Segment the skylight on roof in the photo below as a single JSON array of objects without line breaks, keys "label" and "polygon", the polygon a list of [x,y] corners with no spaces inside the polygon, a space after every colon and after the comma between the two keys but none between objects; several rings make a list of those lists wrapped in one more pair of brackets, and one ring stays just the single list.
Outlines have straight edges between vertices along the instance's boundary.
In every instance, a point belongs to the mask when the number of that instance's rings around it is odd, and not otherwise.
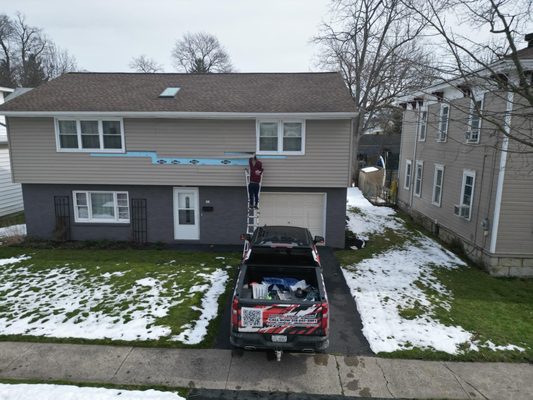
[{"label": "skylight on roof", "polygon": [[171,98],[175,97],[178,92],[181,89],[178,87],[168,87],[164,89],[159,96],[161,98]]}]

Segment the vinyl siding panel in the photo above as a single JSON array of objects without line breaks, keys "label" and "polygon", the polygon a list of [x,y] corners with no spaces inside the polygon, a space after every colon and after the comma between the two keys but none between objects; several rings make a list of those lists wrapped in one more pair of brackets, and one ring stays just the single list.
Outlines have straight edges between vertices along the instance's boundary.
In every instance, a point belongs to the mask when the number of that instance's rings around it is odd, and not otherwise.
[{"label": "vinyl siding panel", "polygon": [[[52,118],[8,118],[13,160],[15,182],[28,183],[69,183],[114,184],[244,186],[243,167],[231,166],[155,165],[147,158],[93,157],[87,153],[57,152]],[[210,120],[124,119],[126,151],[156,151],[159,156],[201,158],[226,158],[225,152],[256,151],[255,120]],[[346,187],[349,177],[350,137],[350,120],[307,120],[306,125],[306,138],[305,155],[291,156],[280,160],[268,159],[262,160],[265,170],[264,185],[283,187]]]},{"label": "vinyl siding panel", "polygon": [[[422,214],[442,226],[454,232],[467,241],[487,250],[490,248],[490,235],[484,235],[481,225],[483,219],[488,218],[491,223],[496,189],[497,176],[500,155],[494,148],[498,136],[492,126],[482,125],[479,144],[466,144],[465,133],[468,128],[468,117],[469,98],[462,98],[452,101],[449,113],[448,139],[444,142],[437,142],[440,108],[440,103],[429,105],[426,141],[415,140],[416,124],[416,113],[407,109],[404,114],[404,131],[408,133],[408,138],[402,138],[402,152],[401,161],[399,199],[408,206],[410,193],[403,188],[405,172],[405,159],[413,159],[413,171],[412,180],[414,184],[416,160],[423,161],[423,172],[421,197],[412,196],[412,209]],[[463,173],[465,169],[475,171],[475,184],[471,220],[466,220],[454,215],[454,205],[460,204]],[[444,175],[440,207],[432,204],[435,164],[444,165]],[[485,112],[504,110],[506,104],[486,94],[484,108]],[[416,144],[416,157],[412,156]]]},{"label": "vinyl siding panel", "polygon": [[11,171],[8,147],[0,145],[0,216],[3,216],[23,210],[23,206],[21,186],[18,184],[14,184],[11,179]]}]

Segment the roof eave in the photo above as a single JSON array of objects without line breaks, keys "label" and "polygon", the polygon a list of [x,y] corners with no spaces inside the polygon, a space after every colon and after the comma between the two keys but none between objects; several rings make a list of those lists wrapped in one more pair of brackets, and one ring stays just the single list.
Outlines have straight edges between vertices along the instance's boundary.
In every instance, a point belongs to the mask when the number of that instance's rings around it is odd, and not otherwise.
[{"label": "roof eave", "polygon": [[230,119],[287,118],[285,117],[304,119],[350,119],[357,117],[357,112],[291,112],[261,113],[239,112],[186,112],[152,111],[117,111],[119,112],[103,111],[101,112],[95,111],[5,111],[0,110],[0,114],[10,117],[103,117],[144,118],[177,118],[200,119]]}]

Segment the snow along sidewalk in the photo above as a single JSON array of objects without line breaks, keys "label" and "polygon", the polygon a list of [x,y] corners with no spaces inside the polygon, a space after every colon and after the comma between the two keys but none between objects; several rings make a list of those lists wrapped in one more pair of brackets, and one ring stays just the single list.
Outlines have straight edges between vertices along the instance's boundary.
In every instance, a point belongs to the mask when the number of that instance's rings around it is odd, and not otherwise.
[{"label": "snow along sidewalk", "polygon": [[280,364],[260,352],[250,352],[223,350],[175,349],[17,342],[0,342],[0,379],[27,379],[43,381],[65,381],[75,383],[87,382],[122,385],[161,385],[171,387],[189,387],[214,389],[273,391],[389,398],[437,398],[460,399],[482,398],[493,399],[529,399],[533,389],[533,364],[441,362],[385,359],[372,357],[351,357],[328,355],[285,354]]}]

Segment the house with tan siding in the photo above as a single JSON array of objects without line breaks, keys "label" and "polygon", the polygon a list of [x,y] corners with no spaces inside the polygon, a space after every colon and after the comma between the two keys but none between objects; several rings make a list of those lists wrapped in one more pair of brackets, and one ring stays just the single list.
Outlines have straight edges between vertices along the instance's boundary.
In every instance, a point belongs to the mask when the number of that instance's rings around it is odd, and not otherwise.
[{"label": "house with tan siding", "polygon": [[[533,110],[510,92],[494,86],[489,90],[485,87],[467,86],[461,81],[438,84],[402,98],[403,116],[398,197],[399,206],[437,235],[448,242],[460,241],[468,257],[485,267],[491,274],[505,276],[533,276],[533,153],[512,137],[533,137]],[[529,47],[520,51],[523,68],[527,71],[530,88],[533,68],[533,42]],[[508,79],[514,79],[509,73]]]},{"label": "house with tan siding", "polygon": [[237,244],[247,227],[247,194],[244,171],[252,154],[257,154],[265,169],[260,198],[258,225],[292,225],[309,227],[313,235],[324,236],[330,246],[343,248],[346,207],[346,188],[349,184],[352,152],[352,122],[355,106],[339,73],[264,73],[191,74],[87,73],[69,73],[19,96],[0,107],[7,118],[14,180],[22,185],[28,236],[44,239],[93,240],[138,240],[150,242],[214,244]]}]

